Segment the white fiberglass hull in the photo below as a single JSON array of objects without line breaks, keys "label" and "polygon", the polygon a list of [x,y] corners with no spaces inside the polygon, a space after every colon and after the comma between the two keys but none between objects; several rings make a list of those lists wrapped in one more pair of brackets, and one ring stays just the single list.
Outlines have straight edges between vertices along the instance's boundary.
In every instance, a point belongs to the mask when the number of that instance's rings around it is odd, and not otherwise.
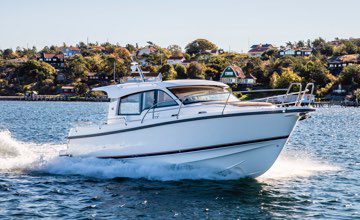
[{"label": "white fiberglass hull", "polygon": [[207,167],[221,171],[235,171],[244,176],[255,177],[261,175],[271,167],[280,153],[300,116],[304,111],[273,111],[267,111],[250,113],[240,113],[192,118],[185,118],[169,121],[161,121],[157,123],[131,127],[116,130],[115,125],[110,125],[100,128],[87,128],[87,130],[72,131],[70,134],[67,154],[73,156],[89,156],[103,158],[115,158],[143,164],[165,163],[170,164],[187,164],[198,167]]},{"label": "white fiberglass hull", "polygon": [[156,156],[141,157],[129,159],[126,159],[127,161],[141,164],[154,164],[158,163],[163,164],[185,164],[197,168],[210,168],[212,171],[223,172],[227,171],[236,173],[242,177],[256,177],[261,175],[269,169],[277,158],[284,146],[287,140],[286,138],[282,139],[249,144],[243,144],[215,149],[181,153]]}]

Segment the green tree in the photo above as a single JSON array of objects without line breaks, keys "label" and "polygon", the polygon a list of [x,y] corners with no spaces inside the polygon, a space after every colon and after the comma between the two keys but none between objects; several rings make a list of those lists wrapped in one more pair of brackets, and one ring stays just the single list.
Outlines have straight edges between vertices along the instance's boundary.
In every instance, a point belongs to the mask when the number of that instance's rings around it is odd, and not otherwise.
[{"label": "green tree", "polygon": [[66,63],[66,69],[69,75],[72,79],[73,80],[79,79],[87,77],[88,73],[90,72],[88,66],[89,68],[89,65],[86,60],[82,55],[76,55],[69,58]]},{"label": "green tree", "polygon": [[267,74],[267,72],[265,72],[264,66],[262,60],[259,58],[251,58],[246,64],[244,68],[243,69],[244,72],[253,76],[257,79],[257,83],[264,85],[268,85],[269,83],[269,78]]},{"label": "green tree", "polygon": [[80,96],[83,96],[90,92],[90,89],[87,84],[79,82],[75,84],[75,86],[76,94]]},{"label": "green tree", "polygon": [[129,66],[130,66],[124,59],[118,58],[112,55],[104,56],[102,68],[103,66],[102,72],[106,72],[111,79],[113,78],[114,70],[114,63],[115,65],[115,76],[117,80],[122,77],[127,76],[130,74]]},{"label": "green tree", "polygon": [[360,88],[356,90],[355,89],[354,94],[355,96],[358,101],[360,100]]},{"label": "green tree", "polygon": [[54,83],[54,79],[56,75],[56,71],[54,67],[44,62],[35,60],[31,60],[18,67],[17,71],[17,81],[16,83],[19,88],[21,83],[21,85],[29,85],[26,87],[24,87],[24,90],[33,90],[37,91],[41,94],[50,94],[55,91]]},{"label": "green tree", "polygon": [[194,79],[205,79],[205,74],[206,66],[203,64],[195,62],[191,62],[193,63],[190,63],[187,69],[187,73],[189,77],[189,78]]},{"label": "green tree", "polygon": [[312,45],[315,51],[315,53],[319,53],[323,55],[330,56],[332,56],[334,52],[334,48],[331,44],[327,43],[324,39],[320,38],[318,38],[313,41]]},{"label": "green tree", "polygon": [[196,39],[190,43],[185,47],[186,51],[186,53],[192,54],[196,54],[203,53],[207,50],[214,50],[219,48],[213,43],[208,40],[204,39]]},{"label": "green tree", "polygon": [[288,68],[287,68],[283,70],[282,74],[278,77],[276,71],[271,78],[271,83],[273,88],[285,88],[289,87],[290,84],[294,82],[301,82],[302,80],[302,78],[295,73],[292,69]]},{"label": "green tree", "polygon": [[179,57],[183,56],[182,49],[180,46],[176,45],[171,45],[166,48],[171,52],[171,54],[172,56]]},{"label": "green tree", "polygon": [[358,52],[357,46],[353,43],[350,41],[346,41],[344,44],[345,50],[347,54],[354,54]]},{"label": "green tree", "polygon": [[352,65],[349,65],[345,67],[344,68],[340,74],[340,82],[344,85],[349,85],[354,87],[360,85],[360,65],[356,64]]},{"label": "green tree", "polygon": [[135,46],[131,44],[128,44],[124,47],[131,53],[136,51],[136,47]]},{"label": "green tree", "polygon": [[41,61],[34,60],[30,60],[22,65],[18,70],[19,74],[25,82],[26,83],[39,82],[43,80],[50,79],[54,79],[56,72],[55,68],[49,64],[46,63]]},{"label": "green tree", "polygon": [[6,59],[12,59],[16,57],[12,49],[10,48],[6,49],[3,51],[3,58]]},{"label": "green tree", "polygon": [[163,65],[159,70],[159,73],[161,73],[163,78],[163,80],[172,80],[176,78],[177,73],[172,65],[168,64]]},{"label": "green tree", "polygon": [[177,74],[177,77],[175,78],[180,79],[187,79],[188,77],[187,70],[185,66],[181,64],[176,64],[174,67],[175,70]]}]

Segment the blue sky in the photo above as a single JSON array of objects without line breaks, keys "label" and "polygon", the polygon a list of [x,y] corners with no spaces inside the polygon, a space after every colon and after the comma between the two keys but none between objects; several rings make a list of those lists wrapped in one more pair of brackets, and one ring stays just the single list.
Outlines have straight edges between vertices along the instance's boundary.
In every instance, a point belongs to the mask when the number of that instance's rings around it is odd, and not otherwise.
[{"label": "blue sky", "polygon": [[68,44],[75,44],[88,38],[90,42],[108,42],[123,44],[130,43],[134,44],[145,45],[148,40],[165,47],[171,44],[177,44],[184,48],[187,43],[197,38],[207,38],[222,48],[241,52],[247,50],[249,45],[264,42],[272,43],[278,46],[282,45],[289,41],[312,39],[320,36],[328,40],[338,37],[343,38],[360,37],[359,18],[360,0],[344,0],[340,1],[330,0],[222,0],[125,0],[57,0],[0,0],[0,49],[19,46],[23,47],[35,45],[39,48],[50,44],[60,45],[64,42]]}]

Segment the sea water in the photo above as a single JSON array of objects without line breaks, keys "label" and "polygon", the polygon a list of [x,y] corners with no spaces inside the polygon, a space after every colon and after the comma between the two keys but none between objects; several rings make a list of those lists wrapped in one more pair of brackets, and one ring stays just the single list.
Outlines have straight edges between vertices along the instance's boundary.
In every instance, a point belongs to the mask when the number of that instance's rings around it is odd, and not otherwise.
[{"label": "sea water", "polygon": [[190,167],[162,165],[144,166],[126,163],[119,160],[104,160],[92,158],[58,158],[58,152],[66,148],[66,134],[76,121],[99,120],[106,118],[107,103],[35,102],[0,102],[0,218],[105,218],[158,218],[162,219],[175,218],[185,219],[204,218],[217,219],[254,218],[261,219],[308,218],[339,219],[360,218],[360,108],[320,108],[307,120],[301,121],[278,159],[270,170],[262,176],[255,179],[241,179],[235,174],[219,174],[203,169],[194,169]]}]

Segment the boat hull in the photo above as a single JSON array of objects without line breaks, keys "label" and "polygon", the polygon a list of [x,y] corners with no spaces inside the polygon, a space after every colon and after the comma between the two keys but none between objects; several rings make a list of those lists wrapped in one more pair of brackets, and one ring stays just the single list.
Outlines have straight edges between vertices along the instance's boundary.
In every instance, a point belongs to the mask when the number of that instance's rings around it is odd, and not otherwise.
[{"label": "boat hull", "polygon": [[232,114],[216,117],[205,117],[188,120],[180,119],[173,122],[161,122],[154,126],[145,124],[144,126],[117,130],[113,128],[103,128],[99,133],[89,130],[90,135],[79,135],[69,139],[67,155],[76,156],[86,156],[104,158],[115,158],[143,164],[165,163],[170,164],[186,164],[198,167],[208,167],[220,171],[231,171],[236,172],[245,177],[256,177],[267,171],[276,160],[301,115],[298,111],[286,112],[265,112],[257,114]]},{"label": "boat hull", "polygon": [[287,140],[287,138],[281,138],[283,139],[270,140],[253,143],[233,145],[228,147],[224,147],[213,149],[188,152],[182,153],[153,156],[139,157],[124,159],[127,162],[135,163],[144,165],[163,164],[173,164],[188,165],[194,168],[208,168],[215,172],[225,172],[234,173],[240,177],[252,177],[254,178],[259,176],[266,172],[273,164],[279,155]]}]

